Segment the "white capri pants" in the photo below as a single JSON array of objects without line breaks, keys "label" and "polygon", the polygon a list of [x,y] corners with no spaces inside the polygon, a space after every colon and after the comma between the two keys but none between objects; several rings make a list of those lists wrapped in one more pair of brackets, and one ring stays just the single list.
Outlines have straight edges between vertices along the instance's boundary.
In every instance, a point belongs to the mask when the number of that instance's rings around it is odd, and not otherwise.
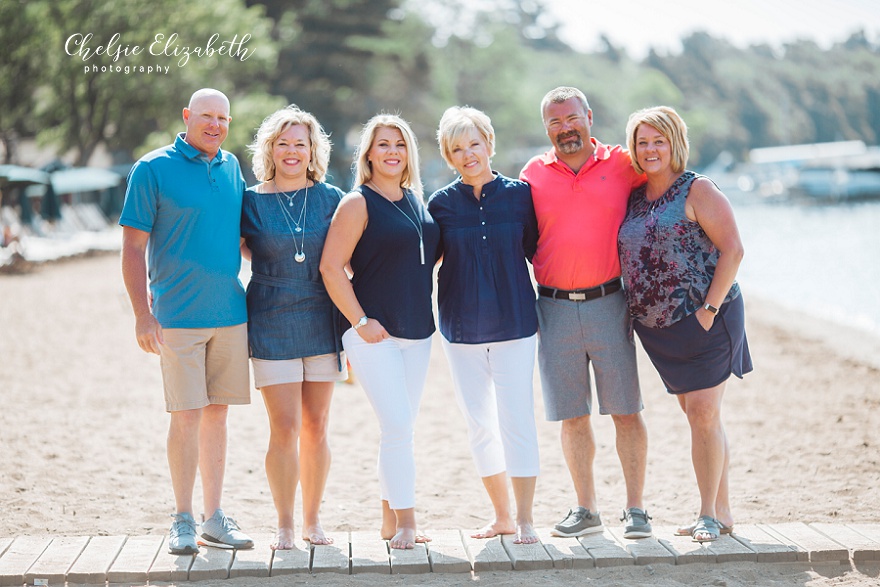
[{"label": "white capri pants", "polygon": [[430,358],[431,338],[414,340],[391,337],[380,342],[371,344],[364,341],[354,329],[350,328],[342,336],[343,346],[356,377],[365,391],[379,421],[380,429],[380,442],[378,464],[378,473],[382,500],[387,500],[391,509],[407,509],[415,507],[414,425],[423,391]]},{"label": "white capri pants", "polygon": [[536,477],[539,472],[539,455],[534,411],[533,378],[537,335],[531,337],[499,342],[471,344],[451,343],[443,338],[443,347],[450,364],[457,403],[466,419],[471,450],[478,474],[483,478],[505,472],[511,477]]}]

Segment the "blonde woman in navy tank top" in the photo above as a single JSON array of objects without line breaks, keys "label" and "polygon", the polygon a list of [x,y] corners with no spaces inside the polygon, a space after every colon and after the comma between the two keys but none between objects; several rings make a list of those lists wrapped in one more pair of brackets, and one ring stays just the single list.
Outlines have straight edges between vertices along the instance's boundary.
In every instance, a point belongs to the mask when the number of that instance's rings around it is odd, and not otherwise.
[{"label": "blonde woman in navy tank top", "polygon": [[[440,232],[423,204],[416,139],[408,124],[396,115],[376,115],[364,126],[356,158],[356,187],[339,204],[328,231],[320,268],[328,293],[344,317],[342,342],[349,360],[380,422],[380,441],[378,465],[382,510],[381,536],[395,549],[410,549],[429,538],[418,535],[415,518],[415,462],[413,450],[414,425],[426,378],[434,326],[432,306],[433,267],[438,259]],[[350,280],[346,268],[354,272]]]}]

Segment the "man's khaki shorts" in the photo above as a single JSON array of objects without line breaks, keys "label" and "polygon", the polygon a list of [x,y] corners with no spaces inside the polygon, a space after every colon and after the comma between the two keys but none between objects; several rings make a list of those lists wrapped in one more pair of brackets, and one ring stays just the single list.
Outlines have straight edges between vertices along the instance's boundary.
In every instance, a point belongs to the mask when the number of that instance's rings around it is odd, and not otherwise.
[{"label": "man's khaki shorts", "polygon": [[163,329],[164,344],[160,345],[160,353],[166,405],[166,410],[170,412],[202,408],[210,404],[233,405],[250,403],[250,391],[248,361],[247,324],[243,323],[231,327],[186,329],[182,328]]}]

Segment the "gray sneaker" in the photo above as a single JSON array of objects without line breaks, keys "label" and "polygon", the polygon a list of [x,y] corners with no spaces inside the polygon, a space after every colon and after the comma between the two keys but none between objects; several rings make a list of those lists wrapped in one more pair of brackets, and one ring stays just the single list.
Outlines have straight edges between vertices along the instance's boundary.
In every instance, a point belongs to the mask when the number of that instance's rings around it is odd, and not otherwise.
[{"label": "gray sneaker", "polygon": [[651,518],[645,510],[633,507],[623,511],[623,517],[619,520],[625,522],[625,527],[623,536],[628,539],[652,537],[652,528],[650,522]]},{"label": "gray sneaker", "polygon": [[222,510],[218,508],[210,518],[201,523],[201,538],[204,544],[223,548],[242,549],[248,549],[252,548],[254,544],[252,539],[241,531],[239,527],[233,519],[226,517]]},{"label": "gray sneaker", "polygon": [[196,540],[196,524],[194,519],[190,513],[170,514],[174,520],[169,531],[168,550],[169,554],[180,555],[197,554],[199,550]]},{"label": "gray sneaker", "polygon": [[604,528],[601,521],[599,513],[593,514],[585,508],[579,506],[569,512],[565,519],[555,526],[551,531],[551,535],[559,537],[575,537],[591,533],[602,532]]}]

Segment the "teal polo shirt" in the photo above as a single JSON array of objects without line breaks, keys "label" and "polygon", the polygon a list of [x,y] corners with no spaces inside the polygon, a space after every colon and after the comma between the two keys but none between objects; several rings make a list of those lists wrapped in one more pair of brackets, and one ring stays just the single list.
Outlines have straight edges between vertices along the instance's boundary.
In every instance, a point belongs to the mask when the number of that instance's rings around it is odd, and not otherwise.
[{"label": "teal polo shirt", "polygon": [[245,294],[238,276],[241,264],[239,244],[242,197],[246,187],[238,161],[234,155],[221,150],[209,161],[206,155],[187,143],[182,132],[172,145],[155,150],[142,157],[132,168],[119,224],[150,233],[148,245],[148,270],[153,313],[163,328],[212,328],[236,325],[247,322]]}]

